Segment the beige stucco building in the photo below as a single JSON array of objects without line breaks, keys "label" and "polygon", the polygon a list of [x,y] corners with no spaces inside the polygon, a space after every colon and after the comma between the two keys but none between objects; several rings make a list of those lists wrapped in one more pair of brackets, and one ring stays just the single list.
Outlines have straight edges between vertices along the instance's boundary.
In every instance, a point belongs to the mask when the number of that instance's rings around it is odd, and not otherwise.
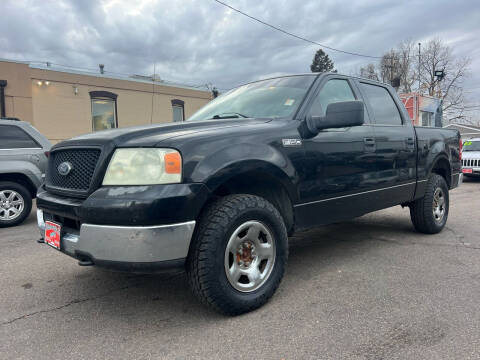
[{"label": "beige stucco building", "polygon": [[15,117],[29,122],[54,143],[81,134],[103,129],[177,121],[182,121],[211,100],[211,92],[177,84],[168,83],[160,80],[153,82],[151,78],[136,76],[122,76],[99,72],[78,71],[53,66],[47,63],[41,64],[0,60],[0,116]]}]

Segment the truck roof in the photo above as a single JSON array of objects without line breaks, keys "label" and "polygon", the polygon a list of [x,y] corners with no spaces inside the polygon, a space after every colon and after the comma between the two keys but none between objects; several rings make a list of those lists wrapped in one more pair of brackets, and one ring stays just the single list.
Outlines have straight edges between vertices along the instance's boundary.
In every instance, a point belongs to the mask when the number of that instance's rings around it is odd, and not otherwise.
[{"label": "truck roof", "polygon": [[237,88],[244,85],[255,83],[261,81],[274,79],[281,78],[297,76],[310,76],[315,75],[313,76],[319,77],[325,75],[337,75],[364,81],[367,81],[371,83],[375,83],[380,85],[385,86],[391,87],[391,85],[375,80],[361,77],[357,76],[348,75],[334,72],[312,72],[310,73],[293,73],[275,76],[261,79],[241,84],[232,88],[232,89]]}]

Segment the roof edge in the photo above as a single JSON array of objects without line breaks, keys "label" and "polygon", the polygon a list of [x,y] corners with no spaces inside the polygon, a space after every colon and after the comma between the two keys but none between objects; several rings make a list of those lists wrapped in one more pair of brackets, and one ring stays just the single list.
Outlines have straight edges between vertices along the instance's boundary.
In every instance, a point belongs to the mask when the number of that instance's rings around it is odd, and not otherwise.
[{"label": "roof edge", "polygon": [[53,66],[48,66],[39,64],[29,63],[27,62],[30,68],[40,70],[50,71],[57,72],[73,74],[93,77],[127,81],[148,84],[154,84],[154,85],[186,89],[203,92],[209,92],[209,90],[186,85],[184,84],[165,81],[150,81],[136,78],[132,77],[134,75],[119,75],[110,73],[106,71],[102,74],[89,71],[75,70]]}]

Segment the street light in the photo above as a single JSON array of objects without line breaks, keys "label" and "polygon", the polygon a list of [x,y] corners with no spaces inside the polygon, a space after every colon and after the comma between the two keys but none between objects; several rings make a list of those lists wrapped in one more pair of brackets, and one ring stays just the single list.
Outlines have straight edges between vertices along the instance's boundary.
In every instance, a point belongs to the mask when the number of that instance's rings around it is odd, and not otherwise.
[{"label": "street light", "polygon": [[442,80],[445,76],[445,71],[443,70],[435,70],[434,72],[435,78],[436,76],[438,81]]}]

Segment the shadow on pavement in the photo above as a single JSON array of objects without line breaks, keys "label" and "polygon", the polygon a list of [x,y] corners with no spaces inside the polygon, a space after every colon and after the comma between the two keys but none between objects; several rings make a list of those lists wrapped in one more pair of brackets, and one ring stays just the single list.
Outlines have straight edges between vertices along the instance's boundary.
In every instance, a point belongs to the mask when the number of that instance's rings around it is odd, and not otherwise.
[{"label": "shadow on pavement", "polygon": [[[116,273],[96,268],[86,268],[79,274],[73,276],[72,281],[78,281],[81,287],[102,286],[115,289],[97,297],[100,302],[97,312],[102,317],[112,317],[124,321],[127,316],[136,322],[140,321],[169,323],[188,316],[190,322],[196,318],[202,321],[209,320],[215,321],[224,317],[206,309],[198,302],[190,292],[185,272],[145,275]],[[307,280],[313,276],[322,276],[323,271],[328,271],[332,264],[343,263],[348,259],[382,247],[403,245],[401,239],[414,233],[408,217],[400,216],[384,218],[363,217],[349,222],[330,225],[298,234],[290,238],[290,252],[288,269],[282,287],[288,286],[290,291],[296,291],[290,287],[296,287],[296,279]],[[109,311],[113,307],[116,311]]]}]

